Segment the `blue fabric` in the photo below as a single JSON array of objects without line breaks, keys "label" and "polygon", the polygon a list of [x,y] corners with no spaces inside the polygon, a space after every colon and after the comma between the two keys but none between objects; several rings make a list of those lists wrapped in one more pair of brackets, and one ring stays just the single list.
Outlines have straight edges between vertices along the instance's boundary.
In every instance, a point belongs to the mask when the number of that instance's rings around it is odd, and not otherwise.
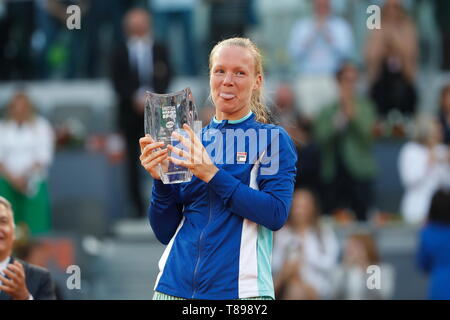
[{"label": "blue fabric", "polygon": [[228,121],[229,124],[237,124],[242,122],[248,119],[253,113],[251,110],[247,115],[242,118],[237,120],[217,120],[215,116],[213,117],[212,121],[217,124],[221,124],[222,122],[223,121]]},{"label": "blue fabric", "polygon": [[450,225],[447,225],[435,223],[429,223],[421,230],[419,246],[417,254],[417,263],[422,270],[430,274],[430,281],[428,294],[428,298],[434,300],[450,300]]},{"label": "blue fabric", "polygon": [[[232,124],[225,120],[217,123],[212,120],[202,131],[202,141],[207,150],[214,143],[220,147],[210,155],[219,170],[208,184],[195,177],[188,183],[165,185],[159,181],[155,181],[152,192],[152,199],[148,214],[151,226],[158,240],[164,244],[169,244],[184,216],[184,222],[173,241],[172,247],[156,290],[176,297],[202,299],[238,299],[238,285],[240,245],[244,217],[271,230],[279,230],[286,221],[290,208],[295,181],[297,156],[294,144],[284,129],[274,125],[257,122],[253,113],[243,121]],[[264,160],[260,166],[257,178],[258,190],[250,188],[250,174],[255,159],[251,159],[251,152],[248,139],[244,145],[238,145],[235,140],[232,145],[227,145],[225,138],[227,129],[278,129],[279,136],[268,134],[266,148],[264,143],[258,143],[259,147],[270,150],[270,156],[279,159],[277,174],[273,175],[267,170],[271,164]],[[242,163],[220,163],[219,159],[222,151],[223,159],[230,147],[234,148],[232,154],[236,152],[247,152],[247,160]],[[223,144],[218,144],[216,139],[207,140],[204,133],[210,128],[223,137]],[[273,146],[278,140],[279,152]],[[261,295],[274,295],[269,292],[261,292]],[[264,157],[270,157],[267,151]],[[259,137],[261,131],[256,130]]]}]

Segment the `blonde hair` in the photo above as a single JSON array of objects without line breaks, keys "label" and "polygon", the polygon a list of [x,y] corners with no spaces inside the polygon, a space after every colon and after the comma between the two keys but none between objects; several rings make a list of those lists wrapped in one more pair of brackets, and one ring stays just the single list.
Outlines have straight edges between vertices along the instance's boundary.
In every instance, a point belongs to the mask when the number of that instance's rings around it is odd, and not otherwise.
[{"label": "blonde hair", "polygon": [[26,119],[26,121],[32,121],[35,117],[35,113],[36,113],[32,102],[30,98],[25,92],[26,91],[19,91],[14,94],[9,103],[7,111],[7,118],[10,120],[14,119],[13,118],[12,113],[12,109],[17,102],[21,99],[24,99],[27,105],[28,109],[28,113]]},{"label": "blonde hair", "polygon": [[414,126],[412,132],[414,140],[422,144],[427,144],[428,140],[433,134],[433,132],[437,123],[436,119],[431,115],[425,113],[417,114],[414,120]]},{"label": "blonde hair", "polygon": [[[260,51],[256,45],[248,38],[231,38],[218,42],[211,51],[209,58],[209,68],[211,73],[213,59],[218,50],[223,47],[235,46],[244,48],[248,49],[253,57],[255,66],[255,74],[263,76],[264,72],[263,67],[262,56]],[[267,107],[263,102],[263,95],[262,88],[258,89],[254,90],[251,97],[250,106],[251,111],[255,114],[256,120],[263,123],[271,123],[271,117]]]}]

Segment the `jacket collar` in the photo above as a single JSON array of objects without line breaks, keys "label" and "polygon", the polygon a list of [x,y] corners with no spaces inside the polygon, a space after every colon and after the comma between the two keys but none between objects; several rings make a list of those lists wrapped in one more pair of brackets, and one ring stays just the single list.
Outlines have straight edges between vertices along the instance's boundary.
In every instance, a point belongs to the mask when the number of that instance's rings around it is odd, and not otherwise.
[{"label": "jacket collar", "polygon": [[213,128],[221,128],[227,125],[233,125],[240,124],[253,120],[255,117],[254,113],[251,110],[248,114],[240,119],[236,120],[220,120],[222,121],[217,120],[215,116],[211,119],[209,126]]}]

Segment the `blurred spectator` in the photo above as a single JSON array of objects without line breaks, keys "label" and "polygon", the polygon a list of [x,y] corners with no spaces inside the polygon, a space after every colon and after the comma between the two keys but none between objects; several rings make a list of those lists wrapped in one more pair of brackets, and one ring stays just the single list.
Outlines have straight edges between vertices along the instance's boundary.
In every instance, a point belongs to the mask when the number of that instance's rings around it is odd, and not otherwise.
[{"label": "blurred spectator", "polygon": [[32,239],[27,239],[27,241],[22,243],[19,245],[15,244],[14,249],[15,256],[20,259],[28,262],[38,266],[47,268],[48,262],[50,260],[51,250],[50,248],[44,241]]},{"label": "blurred spectator", "polygon": [[418,56],[418,42],[414,23],[403,7],[400,0],[387,0],[382,8],[382,15],[381,20],[382,28],[373,30],[369,35],[366,44],[365,52],[370,92],[371,96],[375,103],[378,113],[385,118],[392,110],[396,110],[406,115],[411,115],[416,111],[417,95],[415,84],[415,80]]},{"label": "blurred spectator", "polygon": [[[154,20],[154,32],[156,41],[165,44],[170,50],[170,54],[177,54],[182,52],[182,56],[176,56],[182,60],[182,64],[177,69],[177,73],[185,75],[197,75],[197,63],[196,58],[197,54],[197,46],[194,35],[194,16],[197,0],[149,0],[151,10]],[[174,26],[179,26],[182,31],[177,39],[182,41],[175,43],[175,47],[171,45],[169,36]]]},{"label": "blurred spectator", "polygon": [[275,100],[273,105],[272,110],[273,115],[279,124],[290,133],[293,140],[297,143],[297,139],[295,130],[297,129],[298,123],[298,119],[300,118],[300,114],[296,108],[296,102],[295,95],[292,89],[288,83],[281,83],[278,87],[276,91]]},{"label": "blurred spectator", "polygon": [[0,194],[8,199],[12,204],[15,213],[14,217],[16,224],[25,223],[33,234],[49,231],[51,223],[49,195],[47,181],[47,171],[53,159],[54,143],[54,136],[53,131],[48,121],[36,113],[29,98],[24,91],[15,93],[8,106],[6,119],[0,122]]},{"label": "blurred spectator", "polygon": [[55,300],[55,294],[54,285],[48,270],[39,267],[19,260],[12,256],[12,251],[15,239],[14,216],[13,208],[7,199],[0,195],[0,300]]},{"label": "blurred spectator", "polygon": [[87,8],[83,8],[86,12],[83,18],[81,27],[86,47],[86,61],[83,61],[83,76],[90,78],[95,78],[105,74],[104,69],[110,69],[107,63],[107,59],[102,59],[109,51],[113,44],[122,40],[122,32],[121,23],[123,16],[127,10],[132,5],[132,1],[112,0],[89,0],[87,3]]},{"label": "blurred spectator", "polygon": [[440,123],[442,127],[443,137],[443,142],[448,145],[450,145],[450,84],[441,89],[441,95],[439,117]]},{"label": "blurred spectator", "polygon": [[332,14],[329,0],[314,0],[314,16],[310,18],[305,18],[298,21],[294,26],[292,30],[288,46],[288,50],[293,60],[295,69],[298,75],[295,86],[295,91],[297,95],[297,100],[302,115],[313,118],[318,114],[323,106],[331,103],[336,96],[335,84],[333,76],[342,62],[351,58],[354,50],[353,35],[352,31],[348,23],[344,20]]},{"label": "blurred spectator", "polygon": [[2,1],[0,4],[1,9],[0,16],[0,80],[31,79],[33,75],[33,71],[31,62],[32,60],[31,40],[33,32],[34,22],[34,1]]},{"label": "blurred spectator", "polygon": [[146,90],[158,93],[166,93],[171,77],[171,71],[168,54],[165,47],[154,40],[151,33],[149,13],[145,9],[136,8],[128,11],[124,19],[124,30],[126,38],[126,42],[119,45],[113,54],[111,66],[112,72],[112,83],[119,101],[118,118],[118,128],[125,137],[127,153],[128,191],[136,211],[136,216],[140,217],[145,216],[145,207],[141,192],[141,183],[139,159],[140,149],[138,141],[140,137],[144,136],[144,102]]},{"label": "blurred spectator", "polygon": [[428,298],[435,300],[450,300],[450,190],[442,189],[435,193],[432,199],[430,209],[428,213],[428,221],[421,231],[417,255],[417,263],[421,270],[425,272],[431,276],[428,293]]},{"label": "blurred spectator", "polygon": [[[381,263],[376,244],[373,238],[370,234],[360,233],[354,233],[347,238],[344,251],[342,264],[333,275],[334,298],[346,300],[370,300],[391,299],[394,287],[394,270],[392,266],[385,263]],[[368,285],[370,276],[378,277],[374,280],[374,287],[370,289]],[[369,266],[378,266],[375,272],[379,271],[378,276],[374,273],[370,273]],[[378,287],[376,285],[379,280]]]},{"label": "blurred spectator", "polygon": [[245,36],[249,25],[255,23],[255,18],[253,10],[253,0],[207,0],[210,4],[210,14],[209,21],[210,41],[209,46],[211,48],[220,41],[232,37],[241,37]]},{"label": "blurred spectator", "polygon": [[320,153],[319,148],[314,141],[313,136],[312,124],[309,119],[301,117],[296,107],[295,96],[291,88],[288,84],[280,84],[276,92],[276,96],[272,110],[273,116],[276,122],[280,124],[289,134],[295,144],[299,161],[297,161],[297,173],[295,185],[295,189],[300,188],[307,188],[319,193],[320,179]]},{"label": "blurred spectator", "polygon": [[215,108],[210,104],[206,104],[201,110],[199,115],[199,119],[202,123],[202,127],[203,127],[209,124],[213,116],[215,116]]},{"label": "blurred spectator", "polygon": [[320,174],[321,168],[321,161],[320,148],[314,139],[313,126],[310,120],[303,117],[298,119],[298,131],[300,143],[297,147],[298,158],[297,165],[297,173],[295,185],[295,188],[308,188],[319,194],[322,191],[321,186],[321,178]]},{"label": "blurred spectator", "polygon": [[414,131],[414,140],[406,143],[401,149],[398,162],[400,177],[405,190],[401,203],[401,211],[406,222],[414,224],[422,223],[429,209],[431,199],[436,190],[448,181],[450,181],[450,172],[449,151],[448,147],[442,144],[442,136],[439,124],[436,119],[430,116],[421,114],[416,117]]},{"label": "blurred spectator", "polygon": [[442,52],[441,56],[442,60],[442,70],[446,71],[450,71],[450,2],[447,0],[433,0],[434,8],[434,16],[438,27],[440,32],[441,42],[441,48]]},{"label": "blurred spectator", "polygon": [[260,25],[258,29],[261,35],[261,40],[259,44],[264,52],[265,60],[267,63],[266,72],[272,76],[277,75],[282,77],[289,73],[291,69],[291,65],[288,54],[286,45],[289,39],[289,34],[295,21],[307,13],[310,13],[309,6],[309,1],[287,0],[280,0],[276,1],[270,0],[257,0],[255,2],[260,18]]},{"label": "blurred spectator", "polygon": [[291,212],[288,223],[283,229],[276,233],[273,261],[273,269],[276,273],[275,286],[276,298],[289,300],[296,299],[323,299],[330,298],[331,294],[330,283],[334,269],[337,264],[339,249],[337,239],[332,228],[320,224],[320,209],[315,195],[306,189],[300,189],[295,192]]},{"label": "blurred spectator", "polygon": [[358,80],[358,70],[352,64],[344,64],[338,72],[336,76],[339,88],[339,100],[323,110],[318,116],[314,124],[315,128],[315,137],[321,148],[322,178],[325,185],[324,203],[327,204],[327,213],[339,209],[349,208],[355,213],[358,220],[362,221],[366,219],[366,215],[372,200],[372,181],[376,171],[372,148],[373,143],[372,130],[375,120],[375,113],[371,104],[365,99],[356,95],[356,84]]},{"label": "blurred spectator", "polygon": [[[54,286],[55,296],[56,300],[64,300],[63,288],[67,281],[65,281],[62,284],[55,275],[55,271],[50,264],[51,256],[51,249],[48,244],[45,243],[45,241],[35,240],[30,240],[17,246],[17,239],[14,248],[14,256],[23,261],[29,264],[46,269],[51,273]],[[64,273],[64,281],[66,278],[67,273]],[[59,269],[58,273],[62,273]]]},{"label": "blurred spectator", "polygon": [[75,29],[71,30],[66,28],[67,12],[67,7],[71,5],[79,5],[83,20],[84,14],[88,11],[87,0],[37,0],[35,3],[36,31],[33,37],[33,45],[37,55],[36,63],[37,75],[40,78],[47,78],[57,76],[62,76],[66,78],[73,78],[82,64],[80,50],[80,46],[83,42],[81,37],[83,31]]}]

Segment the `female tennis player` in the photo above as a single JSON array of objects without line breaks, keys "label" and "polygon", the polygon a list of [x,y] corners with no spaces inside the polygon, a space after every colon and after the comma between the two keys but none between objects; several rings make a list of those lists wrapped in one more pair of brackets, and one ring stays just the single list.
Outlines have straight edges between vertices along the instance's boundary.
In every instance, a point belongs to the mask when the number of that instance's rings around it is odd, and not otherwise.
[{"label": "female tennis player", "polygon": [[[159,262],[160,271],[156,281],[154,299],[275,299],[271,271],[272,232],[281,228],[287,219],[293,194],[297,158],[294,144],[286,132],[280,127],[270,123],[270,116],[262,100],[263,71],[261,54],[256,46],[247,38],[231,38],[218,43],[210,53],[210,88],[212,101],[215,107],[215,115],[209,124],[203,128],[201,139],[185,124],[188,136],[173,135],[186,147],[182,150],[172,146],[161,150],[163,143],[154,140],[148,135],[140,139],[142,165],[154,179],[151,202],[148,214],[151,226],[157,238],[164,244],[168,244]],[[166,185],[161,182],[157,169],[158,164],[167,160],[191,170],[194,176],[190,182]],[[174,152],[178,157],[169,156]]]}]

